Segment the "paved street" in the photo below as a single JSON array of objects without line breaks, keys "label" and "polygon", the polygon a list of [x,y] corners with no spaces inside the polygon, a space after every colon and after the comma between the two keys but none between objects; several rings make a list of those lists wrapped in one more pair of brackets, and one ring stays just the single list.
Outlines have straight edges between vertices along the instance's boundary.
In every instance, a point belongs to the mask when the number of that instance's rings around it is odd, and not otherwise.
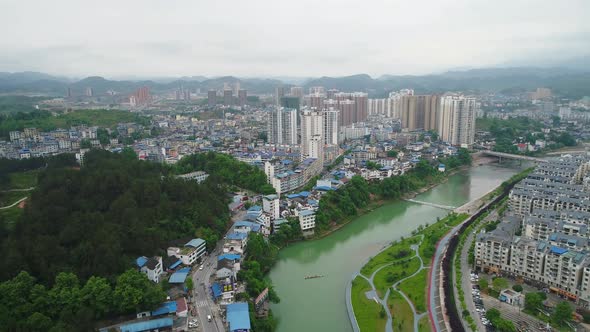
[{"label": "paved street", "polygon": [[[481,321],[481,316],[477,313],[475,305],[473,300],[472,289],[472,283],[470,279],[471,270],[472,270],[468,263],[468,257],[469,249],[475,239],[476,235],[472,232],[466,239],[461,255],[462,288],[464,291],[464,296],[467,308],[477,325],[479,331],[486,331],[485,327]],[[495,209],[488,215],[480,225],[484,224],[488,222],[493,221],[498,219],[498,215]]]},{"label": "paved street", "polygon": [[[199,322],[199,329],[206,332],[210,331],[214,331],[218,332],[225,331],[225,327],[221,318],[221,314],[219,306],[213,301],[210,286],[210,276],[215,272],[217,255],[213,254],[206,256],[203,262],[203,270],[200,270],[196,265],[193,274],[194,288],[193,292],[194,296],[193,306],[196,306],[197,318]],[[211,322],[208,322],[207,317],[209,314],[213,318]],[[215,251],[215,252],[219,252],[221,245],[219,244]]]},{"label": "paved street", "polygon": [[[199,323],[198,331],[211,332],[221,332],[226,330],[219,305],[214,302],[212,298],[210,279],[215,272],[217,267],[217,255],[222,252],[223,240],[219,240],[214,252],[204,257],[203,262],[203,270],[199,270],[199,266],[194,266],[192,275],[194,287],[193,294],[192,308],[196,308],[197,315],[195,317]],[[246,211],[240,210],[237,214],[232,217],[232,222],[244,219]],[[208,323],[207,316],[211,314],[212,321]]]}]

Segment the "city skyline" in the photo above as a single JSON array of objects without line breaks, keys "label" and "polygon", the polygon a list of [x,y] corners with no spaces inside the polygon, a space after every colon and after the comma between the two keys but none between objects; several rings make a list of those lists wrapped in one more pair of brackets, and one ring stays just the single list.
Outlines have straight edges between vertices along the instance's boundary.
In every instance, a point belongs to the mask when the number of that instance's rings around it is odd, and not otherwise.
[{"label": "city skyline", "polygon": [[[197,4],[190,2],[141,4],[141,15],[134,15],[138,8],[138,2],[82,4],[74,1],[60,1],[49,4],[35,2],[33,12],[26,2],[6,1],[0,13],[0,26],[6,31],[19,31],[0,40],[0,71],[38,71],[71,76],[86,76],[95,74],[112,77],[128,75],[144,76],[215,75],[258,76],[269,77],[279,75],[304,76],[344,76],[361,72],[376,76],[387,74],[422,74],[438,72],[455,68],[497,66],[513,64],[538,64],[549,61],[557,61],[590,53],[587,41],[590,34],[590,24],[583,17],[590,9],[590,3],[583,1],[553,3],[549,6],[526,0],[498,3],[476,3],[464,1],[424,1],[420,3],[375,1],[362,4],[366,10],[358,10],[358,4],[327,1],[288,6],[274,2]],[[315,13],[326,13],[320,23],[298,24],[310,20],[309,9],[313,5]],[[224,13],[223,19],[214,13]]]}]

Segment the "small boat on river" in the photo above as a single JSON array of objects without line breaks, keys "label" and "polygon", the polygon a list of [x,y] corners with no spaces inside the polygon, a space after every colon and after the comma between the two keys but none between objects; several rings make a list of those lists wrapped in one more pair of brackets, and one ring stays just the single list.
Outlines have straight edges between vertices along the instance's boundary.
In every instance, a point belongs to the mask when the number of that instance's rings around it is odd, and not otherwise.
[{"label": "small boat on river", "polygon": [[305,276],[304,279],[312,279],[324,277],[323,275],[313,275],[309,276]]}]

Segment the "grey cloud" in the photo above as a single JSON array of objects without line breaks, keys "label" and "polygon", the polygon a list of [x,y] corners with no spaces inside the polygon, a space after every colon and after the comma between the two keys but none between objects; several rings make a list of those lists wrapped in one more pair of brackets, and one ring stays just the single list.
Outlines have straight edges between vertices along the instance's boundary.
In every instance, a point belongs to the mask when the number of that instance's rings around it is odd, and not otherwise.
[{"label": "grey cloud", "polygon": [[184,75],[189,74],[259,76],[290,75],[301,76],[344,75],[357,73],[380,74],[421,74],[453,67],[473,67],[493,65],[532,57],[561,58],[590,54],[590,21],[585,17],[590,10],[590,0],[555,1],[549,0],[364,0],[301,0],[297,3],[272,0],[234,1],[153,0],[105,1],[89,3],[77,0],[59,0],[48,2],[29,0],[2,0],[0,4],[0,31],[7,31],[0,40],[0,71],[38,70],[53,73],[79,76],[88,75]]}]

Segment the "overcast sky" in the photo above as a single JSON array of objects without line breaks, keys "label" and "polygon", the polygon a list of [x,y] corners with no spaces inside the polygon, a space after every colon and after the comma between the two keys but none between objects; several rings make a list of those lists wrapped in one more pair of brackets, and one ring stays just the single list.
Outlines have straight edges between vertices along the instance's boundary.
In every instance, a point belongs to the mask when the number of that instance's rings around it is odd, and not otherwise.
[{"label": "overcast sky", "polygon": [[87,1],[83,0],[0,0],[0,71],[38,71],[78,77],[92,75],[111,77],[131,75],[141,76],[220,75],[253,76],[338,76],[362,73],[378,76],[382,74],[424,74],[455,68],[493,66],[509,63],[558,59],[590,54],[590,0],[354,0],[302,0],[294,1],[272,0],[116,0]]}]

